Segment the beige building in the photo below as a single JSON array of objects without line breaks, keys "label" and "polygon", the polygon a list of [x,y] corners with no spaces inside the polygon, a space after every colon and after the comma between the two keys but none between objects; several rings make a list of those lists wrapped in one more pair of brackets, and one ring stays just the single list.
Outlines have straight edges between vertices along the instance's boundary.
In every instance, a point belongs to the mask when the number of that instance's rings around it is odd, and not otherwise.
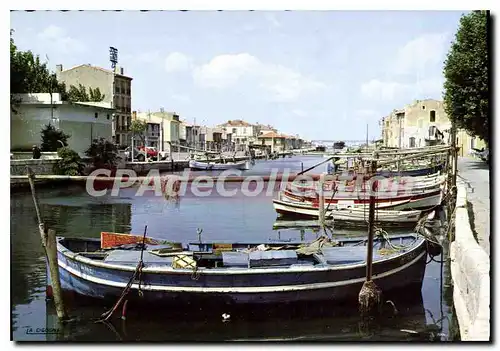
[{"label": "beige building", "polygon": [[287,149],[287,136],[282,134],[279,134],[275,132],[271,131],[271,132],[266,133],[259,136],[258,139],[260,140],[260,144],[263,145],[270,147],[270,151],[273,152],[281,152]]},{"label": "beige building", "polygon": [[[399,110],[393,110],[390,115],[385,117],[380,121],[382,132],[383,146],[407,148],[420,147],[451,143],[450,137],[451,127],[451,123],[445,111],[443,102],[438,100],[429,99],[425,100],[417,100],[410,104]],[[457,144],[461,149],[460,154],[463,156],[467,154],[471,148],[479,148],[484,147],[484,142],[477,138],[471,136],[462,130],[457,131]]]},{"label": "beige building", "polygon": [[116,111],[113,117],[112,129],[114,141],[117,145],[127,146],[130,145],[131,139],[129,128],[131,121],[131,86],[132,78],[124,75],[124,71],[122,67],[116,67],[115,72],[88,64],[83,64],[63,71],[63,65],[56,65],[56,73],[58,80],[65,83],[68,89],[70,85],[78,86],[80,84],[94,89],[97,88],[105,95],[103,102],[109,102]]},{"label": "beige building", "polygon": [[447,143],[449,142],[449,132],[451,128],[451,124],[444,110],[442,101],[429,99],[427,100],[418,100],[413,103],[406,106],[402,109],[392,111],[390,115],[382,119],[382,138],[385,146],[406,148],[421,147]]},{"label": "beige building", "polygon": [[172,151],[178,151],[178,145],[180,145],[180,123],[179,116],[174,112],[166,112],[162,111],[158,112],[134,112],[134,117],[148,122],[148,124],[159,125],[159,139],[158,146],[161,151],[170,151],[170,145],[172,145]]},{"label": "beige building", "polygon": [[103,138],[112,141],[112,115],[115,111],[105,102],[94,103],[90,102],[70,102],[62,101],[59,94],[41,93],[39,94],[19,94],[15,95],[21,100],[16,112],[11,112],[11,150],[28,151],[35,145],[41,146],[41,131],[46,125],[51,124],[71,136],[68,140],[68,146],[83,156],[85,151],[89,148],[93,139]]},{"label": "beige building", "polygon": [[237,119],[238,120],[229,120],[225,123],[218,126],[222,128],[227,134],[231,134],[231,139],[233,143],[237,145],[240,144],[247,145],[251,145],[258,142],[258,138],[257,138],[260,134],[260,126],[251,124],[245,121]]}]

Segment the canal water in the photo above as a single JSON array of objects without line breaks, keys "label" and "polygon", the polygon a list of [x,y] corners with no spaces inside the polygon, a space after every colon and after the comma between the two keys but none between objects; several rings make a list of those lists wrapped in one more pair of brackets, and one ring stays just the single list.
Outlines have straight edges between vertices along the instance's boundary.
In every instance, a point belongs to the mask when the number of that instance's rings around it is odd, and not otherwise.
[{"label": "canal water", "polygon": [[[125,322],[116,317],[110,324],[97,324],[91,322],[111,306],[75,302],[70,305],[70,314],[76,318],[74,322],[64,326],[59,324],[51,301],[45,301],[46,275],[45,260],[39,236],[35,211],[30,192],[11,194],[11,266],[12,338],[18,341],[52,340],[101,341],[133,340],[138,341],[302,340],[344,340],[445,341],[453,339],[450,332],[452,313],[450,302],[449,271],[446,266],[439,263],[440,255],[428,264],[421,292],[410,300],[393,300],[399,313],[387,313],[379,319],[370,323],[361,321],[356,308],[348,306],[312,306],[283,311],[262,307],[263,310],[232,314],[229,322],[223,322],[219,311],[210,314],[210,305],[203,314],[182,312],[181,306],[177,311],[162,310],[158,311],[130,309]],[[203,229],[202,240],[238,241],[249,240],[266,242],[270,240],[314,240],[319,232],[313,228],[273,230],[273,225],[277,217],[271,202],[272,197],[263,192],[255,196],[243,196],[240,190],[232,197],[219,196],[215,191],[209,196],[199,197],[188,195],[175,202],[169,201],[151,191],[137,197],[137,188],[123,188],[117,196],[91,197],[82,185],[71,185],[56,189],[39,189],[38,194],[45,226],[56,230],[57,235],[72,237],[99,237],[102,231],[141,234],[147,224],[148,236],[176,241],[198,241],[197,228]],[[247,174],[269,175],[271,169],[301,171],[325,159],[316,157],[301,156],[270,161],[258,161]],[[224,185],[228,190],[237,189],[242,185],[234,183]]]}]

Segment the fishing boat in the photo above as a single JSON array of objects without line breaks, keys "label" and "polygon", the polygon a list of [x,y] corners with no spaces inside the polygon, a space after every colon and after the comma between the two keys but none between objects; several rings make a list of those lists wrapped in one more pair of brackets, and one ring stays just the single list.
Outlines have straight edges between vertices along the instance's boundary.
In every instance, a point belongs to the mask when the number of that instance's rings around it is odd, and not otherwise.
[{"label": "fishing boat", "polygon": [[250,167],[248,160],[245,160],[233,162],[229,161],[230,162],[212,162],[210,161],[206,162],[195,160],[189,160],[189,168],[199,170],[224,170],[231,169],[248,170]]},{"label": "fishing boat", "polygon": [[[443,189],[440,187],[420,191],[420,192],[413,191],[395,195],[391,192],[384,193],[378,192],[376,198],[376,206],[380,208],[382,205],[385,209],[402,210],[407,210],[411,209],[418,210],[424,210],[438,206],[442,203],[444,195]],[[343,193],[324,196],[324,200],[325,204],[336,205],[339,207],[365,207],[369,205],[370,197],[368,192],[343,192]],[[317,206],[319,205],[319,199],[318,195],[304,195],[295,193],[291,191],[286,190],[278,194],[278,200],[288,201],[293,203],[297,203],[311,204]]]},{"label": "fishing boat", "polygon": [[[360,207],[343,207],[336,205],[325,205],[325,218],[336,221],[355,222],[367,223],[369,214],[368,210],[368,206]],[[314,205],[273,199],[273,206],[276,212],[282,216],[307,217],[319,218],[319,207]],[[422,211],[418,210],[406,210],[408,211],[381,209],[378,207],[375,213],[375,221],[378,223],[413,224],[417,222],[421,215]],[[409,201],[401,201],[399,205],[407,204]]]},{"label": "fishing boat", "polygon": [[[413,191],[420,192],[427,189],[437,188],[443,185],[446,180],[446,176],[438,174],[414,177],[391,177],[383,179],[378,178],[374,178],[376,182],[376,188],[379,193],[388,192],[404,192]],[[363,177],[363,175],[354,174],[352,175],[347,175],[331,176],[332,178],[325,177],[323,184],[323,190],[326,197],[330,196],[332,191],[339,192],[364,192],[371,187],[371,177]],[[313,179],[312,181],[299,178],[287,184],[286,190],[296,192],[316,192],[320,183]]]},{"label": "fishing boat", "polygon": [[[182,244],[164,243],[121,245],[106,249],[102,248],[100,238],[57,238],[58,263],[62,290],[98,299],[119,298],[126,287],[130,287],[127,299],[154,303],[164,301],[175,303],[211,300],[230,304],[299,302],[327,300],[331,301],[356,300],[365,278],[367,249],[366,236],[333,240],[324,235],[312,242],[268,243],[247,242],[239,243],[216,243],[202,242]],[[375,237],[373,244],[373,279],[384,292],[413,287],[420,291],[425,270],[427,253],[426,239],[418,234],[391,235],[381,234]],[[49,290],[52,283],[48,280]]]}]

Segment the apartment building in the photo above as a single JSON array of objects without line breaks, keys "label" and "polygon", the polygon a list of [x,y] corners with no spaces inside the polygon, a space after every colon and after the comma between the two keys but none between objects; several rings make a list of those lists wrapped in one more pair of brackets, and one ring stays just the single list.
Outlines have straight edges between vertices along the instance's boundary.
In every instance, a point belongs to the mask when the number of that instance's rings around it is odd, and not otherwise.
[{"label": "apartment building", "polygon": [[133,114],[134,118],[138,118],[147,122],[148,128],[151,132],[151,136],[157,142],[157,147],[162,151],[169,151],[172,145],[172,151],[178,151],[180,143],[180,124],[179,115],[174,112],[167,112],[163,111],[155,112],[138,112],[134,111]]},{"label": "apartment building", "polygon": [[[383,146],[407,148],[430,146],[442,144],[450,144],[450,134],[452,125],[444,109],[444,105],[443,101],[431,99],[417,100],[401,109],[392,111],[390,115],[381,119],[380,123],[382,131]],[[464,130],[457,130],[457,144],[461,149],[460,153],[463,157],[471,148],[484,146],[484,142],[479,139],[469,135]]]},{"label": "apartment building", "polygon": [[235,120],[229,120],[225,123],[217,126],[223,128],[226,134],[231,134],[230,138],[232,142],[237,145],[241,144],[246,145],[251,145],[258,142],[258,137],[260,133],[260,127],[239,119]]},{"label": "apartment building", "polygon": [[63,71],[63,65],[56,65],[56,75],[59,81],[65,83],[68,88],[71,84],[78,87],[81,83],[84,87],[97,88],[105,95],[103,102],[109,102],[116,112],[113,114],[112,133],[115,144],[125,147],[131,144],[131,136],[129,128],[131,121],[131,83],[133,78],[125,75],[123,67],[116,67],[114,71],[90,65],[91,64],[83,64]]}]

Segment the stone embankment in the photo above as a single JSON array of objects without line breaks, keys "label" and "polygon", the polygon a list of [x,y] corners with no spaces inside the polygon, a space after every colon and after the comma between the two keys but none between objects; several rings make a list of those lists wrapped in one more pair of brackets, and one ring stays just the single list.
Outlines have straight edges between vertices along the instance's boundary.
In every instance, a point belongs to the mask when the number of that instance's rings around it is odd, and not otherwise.
[{"label": "stone embankment", "polygon": [[453,299],[461,336],[462,341],[490,341],[490,258],[479,245],[473,235],[467,208],[467,195],[465,186],[457,183],[457,197],[455,213],[455,237],[450,247],[451,269],[453,284]]}]

